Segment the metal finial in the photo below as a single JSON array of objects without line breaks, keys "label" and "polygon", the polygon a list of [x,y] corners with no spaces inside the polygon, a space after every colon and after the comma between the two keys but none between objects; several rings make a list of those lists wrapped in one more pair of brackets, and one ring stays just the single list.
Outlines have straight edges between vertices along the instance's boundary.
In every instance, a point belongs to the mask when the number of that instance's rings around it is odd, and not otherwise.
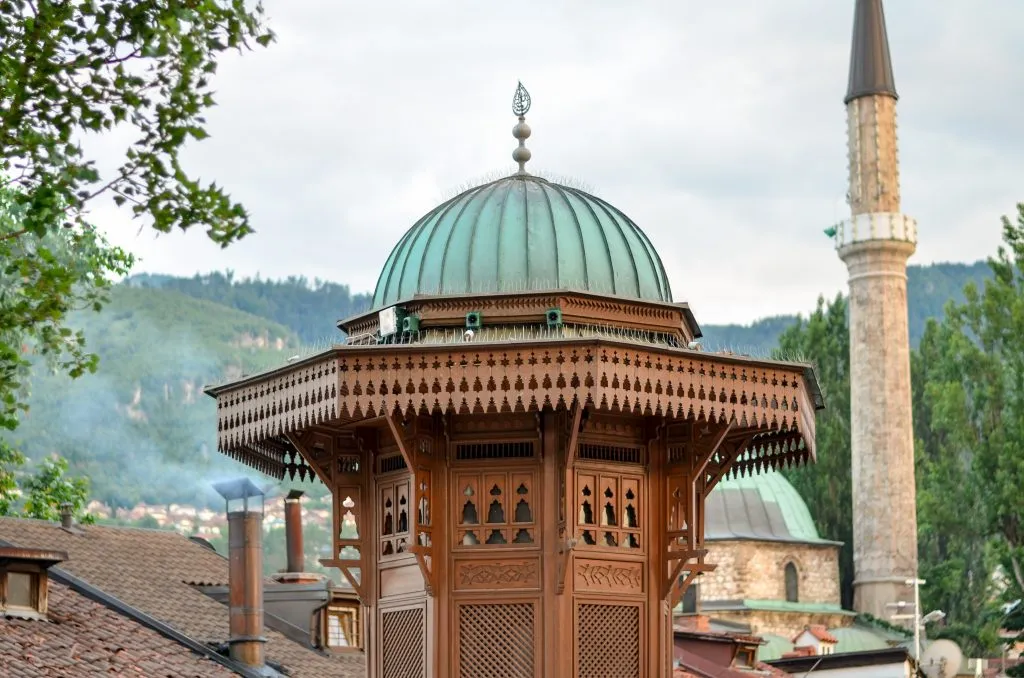
[{"label": "metal finial", "polygon": [[519,145],[513,152],[512,156],[514,161],[518,163],[519,167],[518,173],[522,175],[528,174],[525,169],[525,163],[529,161],[532,155],[530,151],[525,145],[525,141],[531,134],[531,130],[525,121],[525,114],[529,111],[531,104],[531,97],[520,81],[518,83],[513,99],[513,113],[517,116],[519,121],[513,129],[513,136],[519,141]]},{"label": "metal finial", "polygon": [[513,114],[519,117],[524,116],[530,110],[531,102],[531,98],[528,92],[519,80],[514,94],[513,103]]}]

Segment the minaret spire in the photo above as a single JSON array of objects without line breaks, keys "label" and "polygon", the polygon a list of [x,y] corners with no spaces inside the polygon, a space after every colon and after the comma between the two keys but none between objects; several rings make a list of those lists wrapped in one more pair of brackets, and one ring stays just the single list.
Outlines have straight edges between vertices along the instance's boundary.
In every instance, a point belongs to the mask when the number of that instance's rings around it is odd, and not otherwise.
[{"label": "minaret spire", "polygon": [[873,95],[888,95],[894,98],[898,98],[895,85],[888,41],[882,0],[856,0],[853,37],[852,41],[848,87],[844,103],[848,103],[855,98]]},{"label": "minaret spire", "polygon": [[849,196],[851,216],[834,229],[837,251],[849,270],[850,400],[853,513],[854,610],[881,618],[889,616],[888,605],[906,599],[914,591],[906,586],[917,577],[917,527],[907,297],[907,261],[916,249],[917,223],[901,211],[896,115],[897,98],[881,0],[856,0],[848,91],[845,100],[848,126]]}]

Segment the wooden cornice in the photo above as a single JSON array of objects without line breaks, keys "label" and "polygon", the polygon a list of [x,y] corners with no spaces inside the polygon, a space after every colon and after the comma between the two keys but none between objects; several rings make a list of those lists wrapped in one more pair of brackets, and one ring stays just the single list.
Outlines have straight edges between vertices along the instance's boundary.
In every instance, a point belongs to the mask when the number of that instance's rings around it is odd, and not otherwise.
[{"label": "wooden cornice", "polygon": [[819,405],[814,382],[805,365],[744,359],[732,356],[607,340],[580,339],[509,344],[481,344],[345,347],[256,378],[217,388],[218,448],[240,460],[276,473],[284,466],[283,454],[264,443],[269,439],[319,426],[329,430],[345,422],[366,422],[397,413],[409,416],[443,413],[524,413],[586,405],[598,413],[617,413],[705,421],[717,427],[727,425],[752,436],[749,447],[758,454],[732,458],[740,469],[775,463],[773,455],[784,455],[787,464],[814,458],[814,412]]},{"label": "wooden cornice", "polygon": [[[455,296],[417,297],[396,304],[407,313],[419,317],[421,330],[439,327],[462,327],[467,313],[480,311],[487,325],[545,325],[547,311],[556,307],[561,311],[564,324],[602,325],[675,335],[685,344],[702,335],[687,304],[662,303],[567,290],[554,290],[531,293],[475,294]],[[359,336],[379,330],[377,310],[340,321],[338,327],[351,336]]]}]

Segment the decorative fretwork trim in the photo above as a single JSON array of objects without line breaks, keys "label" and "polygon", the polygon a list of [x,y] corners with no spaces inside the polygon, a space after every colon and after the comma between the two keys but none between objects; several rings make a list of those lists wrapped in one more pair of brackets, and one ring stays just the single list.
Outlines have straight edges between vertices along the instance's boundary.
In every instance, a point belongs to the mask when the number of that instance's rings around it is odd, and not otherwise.
[{"label": "decorative fretwork trim", "polygon": [[735,421],[736,428],[799,435],[803,450],[783,459],[777,451],[757,457],[770,465],[783,460],[790,462],[813,457],[814,397],[802,366],[783,363],[762,363],[688,351],[655,350],[611,345],[607,342],[520,346],[477,346],[465,350],[339,349],[296,367],[218,389],[218,448],[273,475],[282,473],[283,456],[264,446],[268,439],[325,422],[360,420],[388,413],[425,414],[437,412],[498,413],[539,411],[547,406],[566,408],[582,402],[600,411],[704,420],[713,423]]}]

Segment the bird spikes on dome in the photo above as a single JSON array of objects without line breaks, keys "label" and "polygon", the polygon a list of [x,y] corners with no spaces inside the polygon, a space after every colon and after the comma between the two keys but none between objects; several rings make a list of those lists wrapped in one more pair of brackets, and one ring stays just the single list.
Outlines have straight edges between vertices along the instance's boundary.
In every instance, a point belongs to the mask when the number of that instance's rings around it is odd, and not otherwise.
[{"label": "bird spikes on dome", "polygon": [[[445,191],[440,196],[437,203],[445,203],[467,191],[517,174],[517,168],[506,169],[495,170],[482,174]],[[595,189],[589,184],[575,177],[544,171],[531,171],[531,176],[545,180],[551,183],[556,184],[592,195],[596,195]]]}]

